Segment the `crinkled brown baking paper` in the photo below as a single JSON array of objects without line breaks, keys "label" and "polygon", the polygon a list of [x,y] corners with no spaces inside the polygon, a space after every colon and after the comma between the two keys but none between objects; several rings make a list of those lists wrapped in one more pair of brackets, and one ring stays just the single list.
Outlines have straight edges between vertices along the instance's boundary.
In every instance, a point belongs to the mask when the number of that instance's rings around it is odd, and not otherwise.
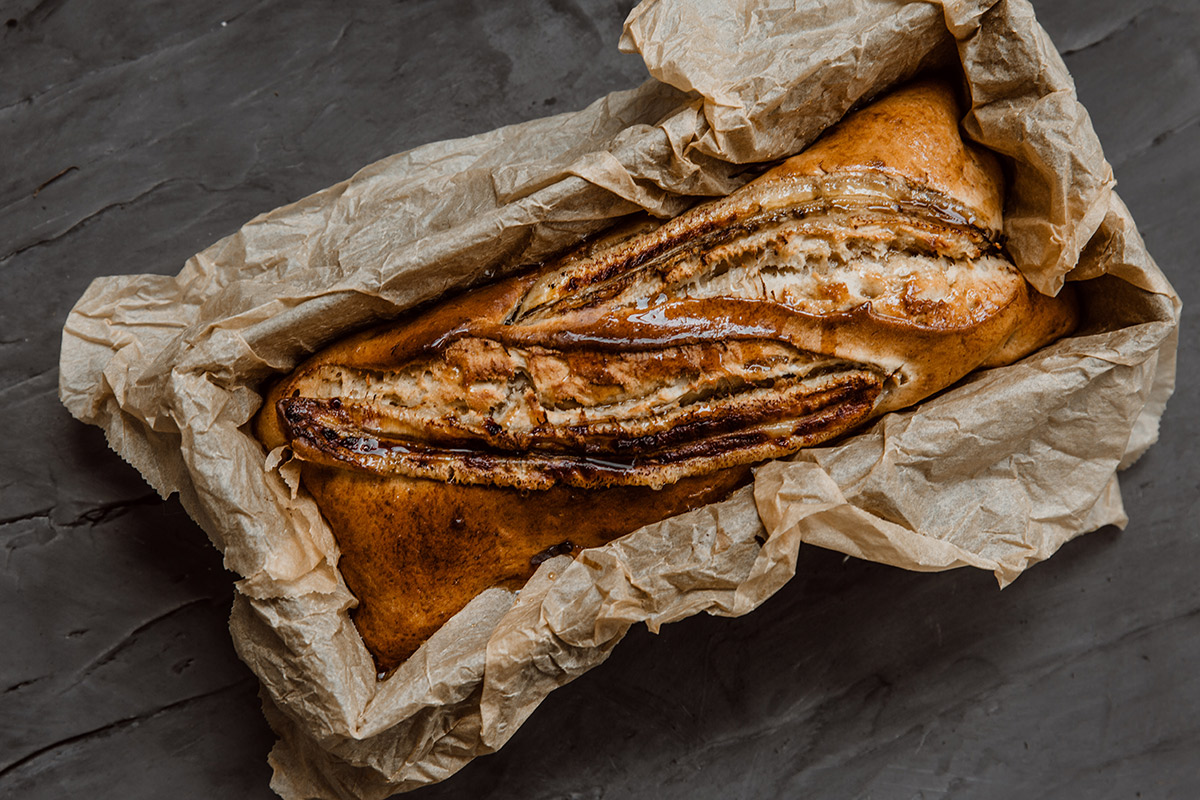
[{"label": "crinkled brown baking paper", "polygon": [[[265,711],[281,739],[272,754],[275,789],[286,798],[377,798],[447,777],[475,756],[501,747],[547,693],[602,661],[633,623],[657,626],[701,611],[734,616],[753,610],[792,576],[801,541],[913,570],[985,567],[1004,584],[1078,534],[1124,519],[1115,471],[1150,446],[1172,384],[1179,299],[1153,262],[1113,187],[1111,172],[1063,64],[1025,0],[901,4],[860,0],[796,10],[791,2],[647,0],[630,15],[621,46],[641,52],[656,81],[600,100],[584,110],[414,150],[373,164],[343,183],[263,216],[189,260],[178,277],[124,276],[97,280],[75,307],[64,329],[60,395],[75,416],[105,428],[110,443],[164,496],[176,491],[240,576],[230,625],[238,651],[262,680]],[[1010,179],[1006,226],[1010,252],[1029,279],[1046,292],[1079,278],[1088,316],[1081,332],[1011,367],[978,373],[914,410],[889,415],[858,436],[759,468],[755,483],[718,504],[646,528],[575,559],[549,560],[519,595],[495,589],[480,596],[397,672],[381,682],[346,612],[354,601],[337,572],[337,545],[309,497],[288,488],[295,471],[270,459],[247,431],[264,380],[346,333],[447,291],[539,260],[636,208],[671,216],[704,195],[724,194],[750,178],[748,165],[794,154],[854,105],[931,66],[964,76],[973,105],[963,122],[969,135],[1005,156]]]}]

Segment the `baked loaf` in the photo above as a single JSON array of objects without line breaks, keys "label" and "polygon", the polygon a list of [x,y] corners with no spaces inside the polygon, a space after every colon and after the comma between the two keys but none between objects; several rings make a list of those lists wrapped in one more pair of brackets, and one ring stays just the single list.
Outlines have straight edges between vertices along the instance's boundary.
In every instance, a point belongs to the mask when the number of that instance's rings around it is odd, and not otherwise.
[{"label": "baked loaf", "polygon": [[536,270],[459,296],[415,317],[357,334],[315,355],[270,390],[256,427],[267,449],[286,444],[302,465],[302,483],[321,508],[342,549],[340,568],[358,600],[355,622],[381,670],[397,665],[474,596],[492,585],[520,585],[547,556],[578,551],[719,498],[749,479],[751,465],[831,439],[888,411],[914,404],[977,368],[1007,364],[1071,330],[1077,313],[1069,297],[1045,298],[1030,287],[1000,249],[1002,174],[994,156],[961,140],[955,96],[947,86],[929,82],[910,85],[847,117],[812,146],[724,199],[706,203],[666,223],[629,225]]}]

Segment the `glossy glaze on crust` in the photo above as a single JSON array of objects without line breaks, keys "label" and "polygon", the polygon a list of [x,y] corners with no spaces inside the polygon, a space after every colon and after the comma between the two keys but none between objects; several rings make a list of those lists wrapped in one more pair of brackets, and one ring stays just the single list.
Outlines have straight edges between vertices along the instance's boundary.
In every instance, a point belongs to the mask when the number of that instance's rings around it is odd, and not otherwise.
[{"label": "glossy glaze on crust", "polygon": [[416,317],[353,336],[313,357],[270,391],[256,430],[268,448],[288,444],[343,550],[341,568],[360,603],[354,619],[381,667],[392,667],[483,588],[528,577],[540,553],[575,551],[718,498],[749,477],[749,465],[831,439],[878,415],[919,401],[981,366],[1009,363],[1068,331],[1076,322],[1072,301],[1039,296],[1003,256],[999,243],[1001,175],[993,157],[961,142],[953,94],[938,84],[914,84],[852,115],[806,150],[724,199],[706,203],[668,222],[615,232],[539,269],[453,298]]}]

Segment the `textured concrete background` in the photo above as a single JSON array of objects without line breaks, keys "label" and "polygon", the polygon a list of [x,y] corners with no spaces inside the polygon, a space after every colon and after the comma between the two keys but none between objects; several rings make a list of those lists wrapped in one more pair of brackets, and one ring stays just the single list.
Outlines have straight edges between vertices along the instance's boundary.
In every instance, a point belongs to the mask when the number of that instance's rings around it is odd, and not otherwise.
[{"label": "textured concrete background", "polygon": [[[647,77],[639,58],[616,53],[616,41],[630,0],[330,2],[8,0],[0,12],[0,414],[0,610],[0,797],[268,798],[270,733],[259,712],[255,680],[233,654],[226,627],[232,585],[217,553],[174,501],[162,502],[105,446],[101,432],[74,422],[56,401],[58,333],[69,308],[94,276],[120,273],[176,273],[186,258],[262,212],[334,183],[377,158],[418,145],[583,106],[608,91],[633,87]],[[796,579],[761,609],[740,621],[699,617],[667,627],[659,637],[635,629],[607,664],[554,694],[505,749],[414,797],[473,797],[1144,798],[1200,796],[1200,538],[1196,536],[1200,479],[1196,416],[1200,354],[1194,306],[1186,306],[1179,387],[1165,417],[1162,441],[1123,477],[1130,527],[1083,536],[1003,592],[981,571],[917,575],[806,549]],[[1200,296],[1196,254],[1200,246],[1200,5],[1192,1],[1038,0],[1037,11],[1065,58],[1151,251],[1187,302]]]}]

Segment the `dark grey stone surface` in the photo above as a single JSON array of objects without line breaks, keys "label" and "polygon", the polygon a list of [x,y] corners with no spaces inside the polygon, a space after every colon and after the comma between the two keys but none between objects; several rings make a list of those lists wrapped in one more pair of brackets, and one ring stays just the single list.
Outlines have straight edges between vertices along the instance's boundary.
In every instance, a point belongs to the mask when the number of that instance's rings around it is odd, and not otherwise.
[{"label": "dark grey stone surface", "polygon": [[[105,445],[99,431],[74,422],[55,399],[59,331],[68,310],[93,277],[118,273],[176,273],[185,259],[257,214],[329,185],[379,157],[428,142],[583,106],[608,91],[633,87],[646,77],[641,61],[614,49],[630,0],[484,2],[155,2],[99,3],[17,0],[0,9],[0,427],[0,610],[0,797],[271,798],[266,754],[274,740],[259,711],[255,680],[233,654],[226,628],[232,582],[217,553],[174,501],[162,502]],[[756,613],[738,620],[696,618],[669,626],[657,637],[635,629],[605,665],[552,695],[507,747],[415,797],[1143,798],[1200,797],[1200,647],[1198,395],[1200,352],[1194,307],[1185,305],[1178,390],[1165,415],[1162,441],[1123,477],[1130,526],[1083,536],[1001,593],[986,573],[912,574],[806,549],[796,579]],[[1187,302],[1200,295],[1200,158],[1200,8],[1192,1],[1038,0],[1038,13],[1064,55],[1149,248]]]}]

